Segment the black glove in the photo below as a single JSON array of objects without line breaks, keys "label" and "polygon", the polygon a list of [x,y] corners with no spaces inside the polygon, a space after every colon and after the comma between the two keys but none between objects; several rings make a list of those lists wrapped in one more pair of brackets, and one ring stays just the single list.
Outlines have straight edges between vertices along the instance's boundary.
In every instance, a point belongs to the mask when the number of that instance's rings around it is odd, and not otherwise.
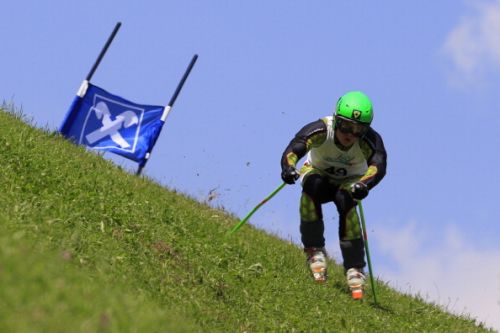
[{"label": "black glove", "polygon": [[368,189],[367,185],[361,182],[357,182],[351,186],[351,194],[353,198],[357,200],[361,200],[365,198],[368,194]]},{"label": "black glove", "polygon": [[282,170],[281,177],[284,182],[288,184],[294,184],[295,182],[300,176],[296,169],[292,166],[288,166]]}]

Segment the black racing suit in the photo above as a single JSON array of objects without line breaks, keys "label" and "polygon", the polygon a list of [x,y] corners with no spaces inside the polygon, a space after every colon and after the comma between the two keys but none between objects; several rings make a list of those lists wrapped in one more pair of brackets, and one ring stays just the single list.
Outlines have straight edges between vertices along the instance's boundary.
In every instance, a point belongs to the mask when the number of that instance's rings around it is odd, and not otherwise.
[{"label": "black racing suit", "polygon": [[[321,248],[325,246],[323,217],[321,205],[328,202],[335,202],[339,215],[339,238],[344,267],[346,270],[353,267],[362,269],[366,264],[364,260],[364,247],[358,215],[355,208],[357,203],[350,194],[350,186],[358,180],[366,184],[369,190],[378,184],[385,175],[386,171],[387,156],[381,136],[371,128],[366,134],[357,141],[359,158],[366,160],[366,169],[364,173],[343,178],[339,168],[320,168],[309,159],[300,170],[303,187],[300,206],[301,221],[300,226],[301,238],[304,248]],[[345,149],[337,141],[334,134],[335,126],[333,117],[327,117],[310,123],[302,128],[291,141],[282,155],[281,164],[283,170],[295,165],[303,157],[314,149],[318,149],[329,141],[332,146],[332,139],[336,147],[347,154],[351,148]],[[327,156],[326,159],[335,159],[335,156]],[[346,169],[350,164],[346,162]]]}]

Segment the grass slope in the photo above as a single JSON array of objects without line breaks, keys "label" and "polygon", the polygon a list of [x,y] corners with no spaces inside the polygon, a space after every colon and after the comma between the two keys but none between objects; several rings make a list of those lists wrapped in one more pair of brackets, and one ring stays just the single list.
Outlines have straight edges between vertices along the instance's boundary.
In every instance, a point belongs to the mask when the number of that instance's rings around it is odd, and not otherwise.
[{"label": "grass slope", "polygon": [[[0,111],[0,156],[2,162],[0,176],[0,331],[5,332],[129,332],[404,332],[482,332],[487,330],[470,318],[453,316],[443,310],[420,299],[399,294],[378,280],[378,296],[381,307],[373,306],[370,295],[362,302],[352,301],[346,290],[342,268],[330,261],[330,280],[324,285],[313,284],[306,268],[303,254],[297,246],[246,225],[233,237],[225,237],[227,230],[238,221],[225,212],[213,209],[162,187],[147,179],[130,175],[102,158],[73,145],[55,134],[28,126],[16,116]],[[166,165],[174,173],[175,164]]]}]

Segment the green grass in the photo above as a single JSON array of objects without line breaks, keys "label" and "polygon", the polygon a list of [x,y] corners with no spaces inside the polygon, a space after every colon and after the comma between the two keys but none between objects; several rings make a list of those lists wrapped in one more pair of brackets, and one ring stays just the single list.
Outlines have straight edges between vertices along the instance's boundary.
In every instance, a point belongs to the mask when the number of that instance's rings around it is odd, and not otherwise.
[{"label": "green grass", "polygon": [[454,316],[439,307],[397,292],[378,281],[378,307],[373,305],[370,290],[365,301],[355,302],[348,295],[341,266],[330,261],[329,281],[323,285],[313,284],[306,268],[304,255],[299,247],[246,225],[232,237],[226,237],[227,232],[238,220],[226,212],[214,209],[158,185],[150,180],[132,175],[98,156],[68,142],[55,133],[33,128],[11,113],[0,112],[0,156],[2,161],[0,175],[0,330],[4,332],[342,332],[482,332],[487,330],[468,316]]}]

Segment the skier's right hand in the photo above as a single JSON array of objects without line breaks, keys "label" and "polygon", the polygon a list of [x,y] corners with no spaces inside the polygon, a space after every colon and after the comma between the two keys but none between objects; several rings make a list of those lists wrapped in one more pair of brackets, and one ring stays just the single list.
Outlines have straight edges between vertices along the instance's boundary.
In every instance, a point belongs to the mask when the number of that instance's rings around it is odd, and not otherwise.
[{"label": "skier's right hand", "polygon": [[300,176],[296,169],[292,166],[288,166],[282,170],[281,177],[284,182],[291,185],[292,184],[296,183],[295,182]]}]

